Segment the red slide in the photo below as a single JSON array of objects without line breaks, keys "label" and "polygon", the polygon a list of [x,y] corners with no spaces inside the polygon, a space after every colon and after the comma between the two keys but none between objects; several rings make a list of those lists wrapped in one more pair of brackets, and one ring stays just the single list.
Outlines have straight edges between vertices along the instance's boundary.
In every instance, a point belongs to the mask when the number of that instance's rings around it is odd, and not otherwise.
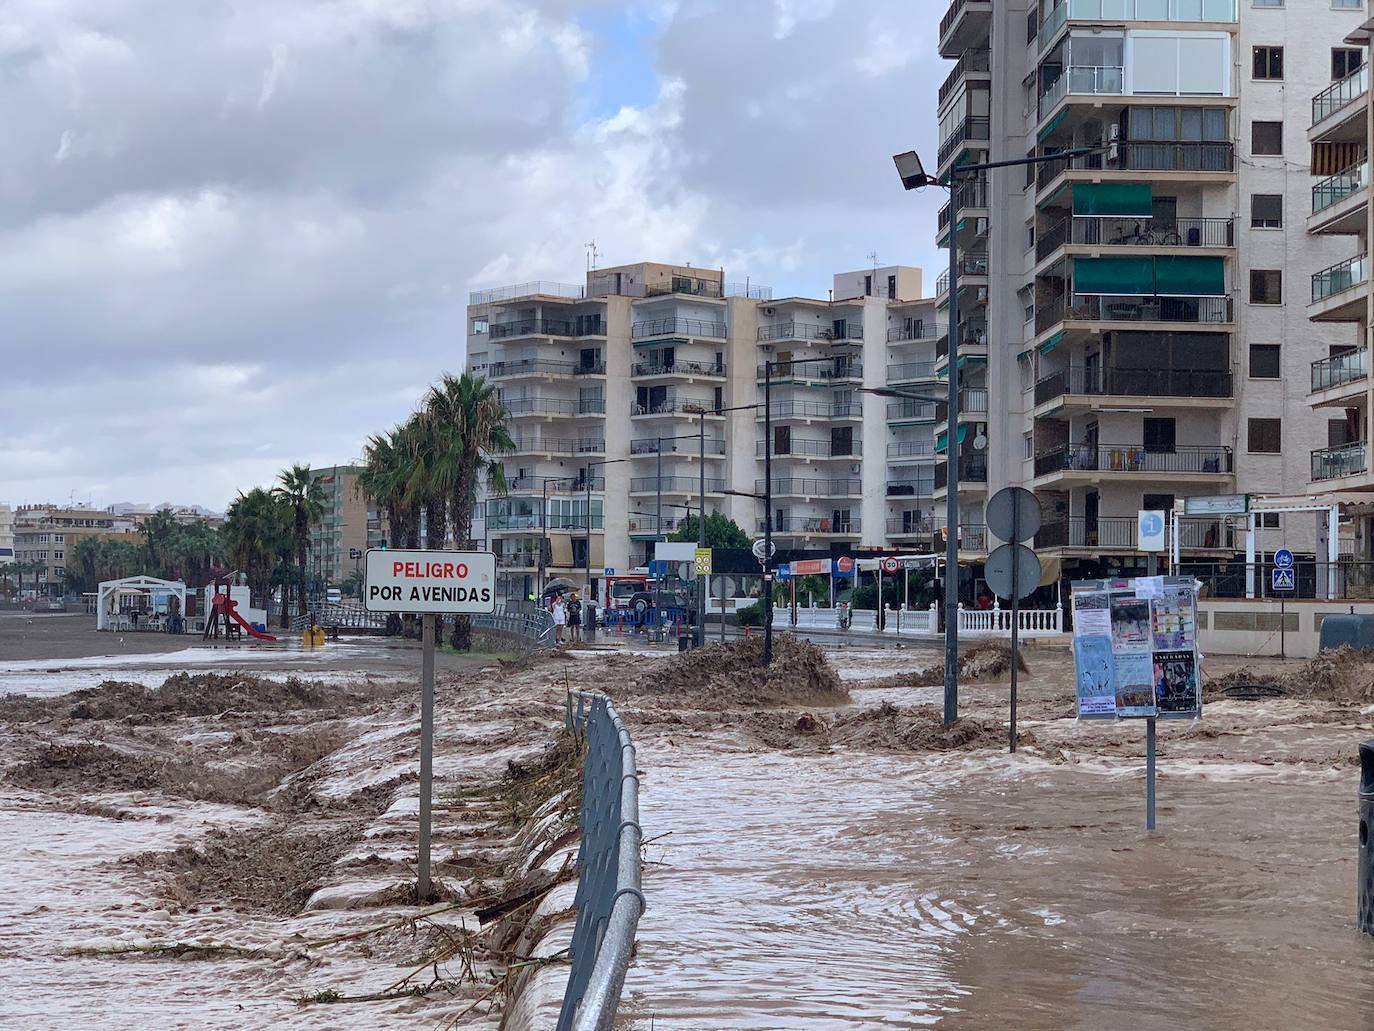
[{"label": "red slide", "polygon": [[215,594],[212,604],[213,609],[223,609],[227,618],[231,619],[240,626],[243,631],[253,638],[265,641],[273,642],[278,641],[276,637],[257,631],[236,612],[237,602],[224,595]]}]

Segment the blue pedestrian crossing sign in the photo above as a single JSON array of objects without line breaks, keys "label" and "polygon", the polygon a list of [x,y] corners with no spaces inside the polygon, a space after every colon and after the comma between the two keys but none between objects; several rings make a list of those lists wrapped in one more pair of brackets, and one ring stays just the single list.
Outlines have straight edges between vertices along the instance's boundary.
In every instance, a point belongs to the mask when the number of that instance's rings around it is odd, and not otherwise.
[{"label": "blue pedestrian crossing sign", "polygon": [[1272,572],[1272,591],[1277,592],[1290,592],[1295,590],[1295,579],[1294,570],[1290,568],[1274,568]]},{"label": "blue pedestrian crossing sign", "polygon": [[1275,552],[1274,561],[1276,568],[1280,570],[1291,570],[1294,566],[1294,556],[1290,549],[1282,548]]}]

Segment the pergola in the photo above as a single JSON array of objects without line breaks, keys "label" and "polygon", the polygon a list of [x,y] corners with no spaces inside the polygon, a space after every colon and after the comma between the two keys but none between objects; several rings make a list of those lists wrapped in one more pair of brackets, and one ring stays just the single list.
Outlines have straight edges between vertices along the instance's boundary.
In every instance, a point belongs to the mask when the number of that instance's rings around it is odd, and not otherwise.
[{"label": "pergola", "polygon": [[185,613],[187,586],[184,582],[167,580],[144,575],[140,575],[99,583],[96,611],[97,618],[96,630],[111,629],[112,618],[121,609],[121,599],[133,596],[154,597],[158,595],[176,596],[177,600],[177,612],[184,617]]}]

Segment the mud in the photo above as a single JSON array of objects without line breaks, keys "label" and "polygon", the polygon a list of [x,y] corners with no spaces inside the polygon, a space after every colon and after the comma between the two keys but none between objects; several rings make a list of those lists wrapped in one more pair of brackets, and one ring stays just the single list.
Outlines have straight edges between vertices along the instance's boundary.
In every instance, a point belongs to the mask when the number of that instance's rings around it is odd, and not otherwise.
[{"label": "mud", "polygon": [[609,694],[638,701],[658,700],[693,708],[708,708],[793,705],[835,705],[847,702],[849,694],[821,647],[793,636],[780,634],[774,637],[773,662],[766,668],[762,666],[763,642],[761,634],[725,643],[718,643],[662,660],[640,660],[634,664],[634,673],[623,687],[611,682],[605,686]]},{"label": "mud", "polygon": [[[1009,644],[998,641],[988,641],[961,648],[957,669],[959,682],[977,682],[996,681],[1009,677],[1011,669],[1011,653]],[[866,687],[896,688],[941,686],[945,679],[945,670],[943,662],[909,673],[903,673],[864,682]],[[1018,657],[1018,670],[1023,673],[1030,673],[1023,651]]]},{"label": "mud", "polygon": [[1207,680],[1204,685],[1204,699],[1288,697],[1361,704],[1374,703],[1374,653],[1343,647],[1320,654],[1296,668],[1277,674],[1248,669],[1239,669]]}]

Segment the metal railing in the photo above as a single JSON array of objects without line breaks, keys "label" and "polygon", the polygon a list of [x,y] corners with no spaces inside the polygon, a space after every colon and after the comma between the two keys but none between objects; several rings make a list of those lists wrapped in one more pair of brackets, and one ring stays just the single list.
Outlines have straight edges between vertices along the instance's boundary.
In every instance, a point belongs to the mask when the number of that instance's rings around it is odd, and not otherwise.
[{"label": "metal railing", "polygon": [[1366,442],[1358,442],[1338,447],[1313,450],[1311,454],[1311,480],[1320,481],[1368,472]]},{"label": "metal railing", "polygon": [[1077,95],[1121,95],[1124,91],[1124,68],[1117,66],[1072,66],[1048,85],[1038,99],[1037,115],[1040,120],[1070,93]]},{"label": "metal railing", "polygon": [[1042,163],[1037,170],[1037,185],[1042,191],[1067,170],[1084,170],[1167,171],[1232,172],[1235,168],[1234,144],[1222,141],[1122,141],[1116,145],[1116,160],[1108,165],[1103,154],[1091,154]]},{"label": "metal railing", "polygon": [[1317,214],[1353,194],[1369,186],[1369,163],[1366,159],[1337,174],[1321,180],[1312,187],[1312,213]]},{"label": "metal railing", "polygon": [[1368,66],[1366,63],[1342,79],[1334,83],[1312,98],[1312,125],[1314,126],[1352,103],[1368,91]]},{"label": "metal railing", "polygon": [[666,515],[662,517],[661,525],[653,514],[631,516],[628,521],[628,529],[631,534],[661,533],[675,530],[682,520],[677,517]]},{"label": "metal railing", "polygon": [[728,297],[744,297],[759,300],[767,300],[772,299],[772,287],[736,281],[725,283],[724,295]]},{"label": "metal railing", "polygon": [[839,332],[832,326],[790,322],[761,326],[758,330],[758,340],[762,342],[784,340],[805,340],[828,341],[853,339],[858,340],[863,339],[863,326],[859,323],[847,320],[845,325]]},{"label": "metal railing", "polygon": [[585,744],[580,815],[581,837],[577,864],[579,879],[573,905],[577,913],[570,949],[571,968],[557,1026],[558,1031],[608,1031],[613,1026],[626,972],[631,962],[638,923],[647,905],[641,889],[641,848],[643,834],[639,822],[637,756],[629,732],[609,699],[600,693],[570,692],[567,701],[566,725],[569,732],[582,735]]},{"label": "metal railing", "polygon": [[1088,246],[1195,247],[1229,248],[1235,246],[1234,218],[1181,218],[1167,219],[1122,217],[1074,216],[1065,218],[1048,229],[1036,239],[1037,259],[1044,259],[1065,244]]},{"label": "metal railing", "polygon": [[[963,213],[972,208],[988,208],[988,188],[986,179],[978,178],[972,181],[967,182],[955,192],[959,209]],[[948,228],[951,216],[951,205],[947,201],[940,209],[937,216],[937,228],[941,234]]]},{"label": "metal railing", "polygon": [[[966,523],[960,525],[958,532],[958,543],[961,550],[976,551],[987,551],[988,535],[986,525],[981,523]],[[946,518],[942,515],[936,515],[934,519],[935,525],[935,533],[943,535],[943,531],[948,524]]]},{"label": "metal railing", "polygon": [[[696,456],[701,448],[701,443],[698,439],[684,440],[651,437],[631,440],[630,455],[657,455],[661,449],[664,454],[681,454],[688,457]],[[705,454],[709,456],[720,456],[726,454],[726,440],[707,436],[704,442]]]},{"label": "metal railing", "polygon": [[498,379],[526,375],[557,375],[572,376],[576,367],[574,363],[542,359],[522,359],[520,360],[491,362],[489,369],[489,378]]},{"label": "metal railing", "polygon": [[936,378],[936,362],[914,362],[887,366],[887,384],[896,384]]},{"label": "metal railing", "polygon": [[[785,442],[785,449],[774,448],[772,452],[774,457],[804,456],[809,457],[857,458],[862,456],[862,441],[856,437],[850,441],[837,443],[829,440],[793,439]],[[758,441],[756,445],[756,456],[763,457],[767,445],[767,441]]]},{"label": "metal railing", "polygon": [[591,362],[589,363],[579,363],[574,366],[573,373],[574,376],[596,375],[606,375],[606,366],[604,362]]},{"label": "metal railing", "polygon": [[1358,381],[1366,378],[1368,374],[1368,349],[1360,349],[1311,362],[1311,388],[1313,392]]},{"label": "metal railing", "polygon": [[929,476],[916,478],[898,479],[887,480],[885,493],[888,498],[900,497],[905,498],[930,498],[934,491],[934,476],[932,470]]},{"label": "metal railing", "polygon": [[[970,414],[986,414],[988,410],[988,404],[989,398],[987,388],[968,388],[960,391],[959,396],[959,409],[961,415]],[[948,405],[946,401],[933,402],[936,406],[935,419],[937,423],[948,421]]]},{"label": "metal railing", "polygon": [[1311,280],[1311,301],[1314,303],[1343,292],[1366,282],[1368,278],[1367,255],[1358,255],[1312,275]]},{"label": "metal railing", "polygon": [[[961,485],[965,483],[986,484],[988,474],[986,453],[972,453],[958,457],[958,474]],[[944,489],[948,483],[948,474],[947,463],[942,460],[936,462],[934,468],[934,481],[936,490]]]},{"label": "metal railing", "polygon": [[514,552],[502,552],[496,555],[496,564],[498,568],[537,568],[539,564],[539,551],[516,551]]},{"label": "metal railing", "polygon": [[906,513],[901,516],[891,516],[887,518],[887,534],[892,535],[915,535],[930,536],[935,533],[936,527],[933,518],[918,514]]},{"label": "metal railing", "polygon": [[[791,478],[774,478],[772,492],[774,497],[786,496],[791,497],[815,497],[824,498],[858,496],[862,494],[862,481],[858,478],[840,478],[834,479],[789,477]],[[759,479],[755,481],[754,493],[764,493],[765,480]]]},{"label": "metal railing", "polygon": [[631,374],[635,377],[645,377],[671,375],[723,377],[727,374],[725,363],[690,361],[675,359],[672,363],[648,362],[637,362],[632,367]]},{"label": "metal railing", "polygon": [[[690,494],[694,495],[700,492],[702,480],[695,476],[675,476],[665,475],[661,479],[653,476],[631,478],[629,490],[633,493],[654,493],[660,490],[665,493]],[[707,493],[719,493],[725,490],[726,484],[723,479],[707,477],[705,481],[705,489]]]},{"label": "metal railing", "polygon": [[631,335],[635,339],[679,335],[724,338],[727,334],[726,323],[690,318],[666,317],[657,319],[639,321],[632,324]]},{"label": "metal railing", "polygon": [[[861,518],[856,516],[841,516],[838,520],[831,517],[807,516],[775,516],[773,520],[772,533],[796,533],[857,535],[861,530]],[[758,520],[758,530],[762,533],[766,528],[767,520]]]},{"label": "metal railing", "polygon": [[[837,419],[862,417],[862,407],[860,402],[815,402],[791,400],[772,403],[770,415],[774,419],[801,418],[833,418]],[[764,416],[761,405],[755,419],[762,421]]]},{"label": "metal railing", "polygon": [[1230,398],[1234,396],[1233,373],[1229,370],[1155,369],[1126,369],[1074,366],[1050,374],[1037,382],[1034,388],[1034,402],[1038,405],[1065,395]]},{"label": "metal railing", "polygon": [[[1137,540],[1138,520],[1133,516],[1099,516],[1095,518],[1072,517],[1045,524],[1035,536],[1034,545],[1038,548],[1058,547],[1120,549],[1135,550]],[[1235,536],[1226,518],[1184,518],[1179,521],[1179,546],[1186,550],[1228,549],[1234,546]]]},{"label": "metal railing", "polygon": [[886,338],[889,343],[933,340],[944,330],[932,324],[927,324],[920,320],[916,320],[908,324],[888,329]]},{"label": "metal railing", "polygon": [[927,402],[905,400],[889,403],[886,407],[886,415],[888,420],[917,421],[934,421],[936,416],[936,406],[934,401]]},{"label": "metal railing", "polygon": [[888,443],[887,448],[887,455],[888,459],[913,457],[928,458],[934,456],[933,441],[899,441]]},{"label": "metal railing", "polygon": [[[863,372],[863,364],[860,360],[849,358],[835,359],[832,364],[823,365],[819,363],[794,364],[786,368],[773,367],[772,382],[776,384],[791,382],[800,383],[822,382],[861,379]],[[756,366],[756,380],[762,383],[765,373],[765,366],[760,364]]]},{"label": "metal railing", "polygon": [[512,438],[513,448],[510,454],[556,454],[565,455],[588,454],[605,454],[605,439],[584,438],[580,439],[529,436]]},{"label": "metal railing", "polygon": [[647,297],[680,294],[717,298],[722,297],[722,286],[718,281],[675,276],[670,283],[650,285],[644,288],[643,296]]},{"label": "metal railing", "polygon": [[515,336],[532,335],[561,336],[573,337],[606,334],[605,326],[599,318],[583,320],[539,318],[518,320],[509,322],[492,322],[489,326],[489,333],[491,340]]},{"label": "metal railing", "polygon": [[530,281],[530,282],[470,292],[468,304],[476,305],[536,296],[549,296],[570,299],[582,299],[585,295],[584,286],[546,281]]},{"label": "metal railing", "polygon": [[714,402],[706,399],[669,399],[653,405],[646,406],[636,403],[632,405],[629,413],[632,417],[643,416],[686,414],[694,417],[699,416],[704,412],[707,416],[721,417],[716,411]]},{"label": "metal railing", "polygon": [[1080,444],[1063,446],[1039,453],[1034,460],[1034,475],[1039,476],[1064,471],[1136,472],[1179,474],[1193,473],[1228,474],[1233,473],[1233,453],[1229,447],[1206,445],[1177,445],[1171,450],[1147,450],[1143,444],[1100,445]]},{"label": "metal railing", "polygon": [[1036,307],[1035,318],[1036,332],[1042,332],[1063,321],[1151,322],[1210,324],[1225,324],[1233,321],[1233,300],[1227,296],[1183,297],[1156,297],[1097,295],[1073,295],[1071,305],[1063,294]]},{"label": "metal railing", "polygon": [[948,9],[941,19],[939,30],[939,38],[944,39],[951,29],[969,0],[952,0]]},{"label": "metal railing", "polygon": [[986,49],[965,51],[938,90],[938,104],[942,105],[959,81],[968,73],[985,73],[990,71],[990,51]]},{"label": "metal railing", "polygon": [[948,159],[958,152],[966,141],[987,141],[990,137],[990,119],[986,116],[967,116],[941,145],[939,149],[938,163],[944,166]]}]

